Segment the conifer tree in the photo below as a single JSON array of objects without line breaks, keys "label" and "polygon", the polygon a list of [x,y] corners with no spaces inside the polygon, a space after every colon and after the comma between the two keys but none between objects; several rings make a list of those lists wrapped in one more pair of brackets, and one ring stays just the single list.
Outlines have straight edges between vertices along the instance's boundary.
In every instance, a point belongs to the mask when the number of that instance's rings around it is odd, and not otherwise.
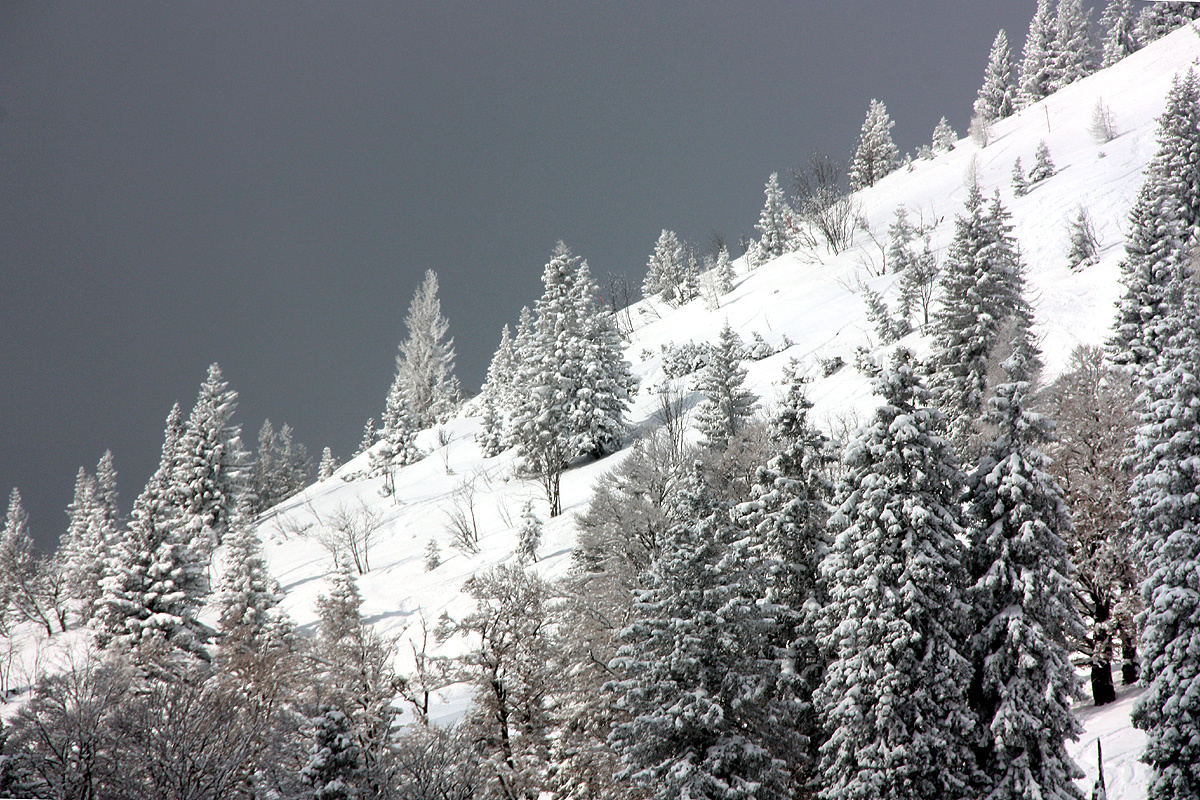
[{"label": "conifer tree", "polygon": [[364,425],[363,432],[359,445],[354,454],[354,456],[360,455],[368,450],[375,444],[378,439],[378,433],[376,427],[375,419],[371,416]]},{"label": "conifer tree", "polygon": [[335,706],[326,704],[310,722],[312,729],[312,739],[307,760],[300,772],[301,778],[310,789],[304,796],[308,800],[353,800],[358,797],[356,787],[360,779],[359,755],[348,716]]},{"label": "conifer tree", "polygon": [[1119,302],[1114,334],[1109,343],[1113,360],[1142,374],[1154,364],[1164,347],[1168,333],[1165,327],[1167,290],[1174,284],[1174,275],[1190,258],[1200,224],[1200,89],[1195,74],[1190,69],[1186,76],[1173,82],[1163,115],[1159,118],[1158,149],[1147,165],[1144,180],[1130,215],[1130,228],[1126,241],[1126,257],[1121,265],[1126,292]]},{"label": "conifer tree", "polygon": [[507,323],[502,330],[500,342],[489,365],[481,393],[488,395],[498,409],[507,409],[515,405],[516,400],[513,396],[513,383],[516,366],[515,345]]},{"label": "conifer tree", "polygon": [[242,446],[239,427],[232,418],[237,406],[238,394],[229,388],[218,365],[211,365],[180,438],[174,458],[174,467],[167,490],[178,509],[177,524],[182,541],[206,561],[221,542],[244,495],[250,490],[248,478],[248,454]]},{"label": "conifer tree", "polygon": [[1200,8],[1195,3],[1177,0],[1170,0],[1166,2],[1157,2],[1146,5],[1139,13],[1135,35],[1139,47],[1144,47],[1183,25],[1200,18]]},{"label": "conifer tree", "polygon": [[1200,713],[1195,700],[1200,691],[1200,590],[1196,577],[1200,572],[1200,398],[1200,298],[1192,262],[1176,266],[1164,291],[1158,357],[1143,372],[1140,423],[1134,445],[1134,478],[1131,489],[1133,533],[1148,573],[1141,587],[1145,608],[1141,643],[1147,691],[1136,700],[1133,723],[1148,733],[1143,759],[1153,770],[1148,796],[1176,800],[1200,796]]},{"label": "conifer tree", "polygon": [[931,149],[934,154],[939,153],[948,152],[953,149],[958,139],[958,136],[944,115],[940,119],[932,134]]},{"label": "conifer tree", "polygon": [[1082,729],[1070,708],[1081,689],[1070,657],[1072,644],[1083,637],[1083,626],[1072,598],[1074,572],[1063,537],[1071,532],[1071,520],[1059,486],[1047,471],[1048,461],[1039,449],[1049,441],[1050,423],[1025,407],[1030,384],[1019,377],[1028,373],[1019,347],[1003,366],[1009,381],[998,386],[988,405],[987,423],[996,433],[967,482],[967,496],[970,578],[974,583],[967,593],[975,633],[971,649],[975,673],[971,699],[981,733],[980,764],[987,799],[994,800],[1039,796],[1083,800],[1075,781],[1084,774],[1066,753],[1065,741],[1078,739]]},{"label": "conifer tree", "polygon": [[873,98],[861,131],[859,141],[848,170],[850,185],[853,190],[859,190],[871,186],[895,168],[899,154],[898,149],[892,140],[891,129],[895,124],[889,117],[885,104]]},{"label": "conifer tree", "polygon": [[942,416],[931,407],[911,352],[901,349],[875,382],[883,404],[847,448],[843,460],[846,475],[840,484],[831,521],[832,543],[819,572],[830,598],[822,613],[821,647],[832,657],[815,699],[829,738],[821,747],[822,798],[965,798],[977,779],[971,747],[976,733],[965,695],[972,669],[967,655],[968,621],[963,595],[966,581],[958,506],[962,478],[950,448],[941,438]]},{"label": "conifer tree", "polygon": [[412,408],[408,382],[408,374],[406,370],[398,368],[387,398],[379,439],[383,446],[372,454],[371,473],[377,475],[390,470],[397,465],[402,466],[414,463],[425,455],[416,446],[416,437],[418,430],[418,419]]},{"label": "conifer tree", "polygon": [[318,480],[328,480],[340,466],[337,459],[333,455],[330,447],[324,447],[318,467]]},{"label": "conifer tree", "polygon": [[790,212],[778,179],[778,173],[771,173],[765,186],[765,200],[756,229],[761,235],[758,245],[759,253],[764,261],[778,257],[789,251]]},{"label": "conifer tree", "polygon": [[714,289],[718,295],[727,294],[733,290],[734,274],[727,247],[723,246],[718,250],[715,265],[712,270],[712,278]]},{"label": "conifer tree", "polygon": [[696,426],[703,436],[706,446],[716,450],[724,449],[730,440],[742,431],[755,412],[758,397],[743,387],[747,370],[742,366],[743,348],[741,340],[726,321],[721,331],[718,342],[711,350],[708,363],[699,379],[698,387],[704,397],[696,411]]},{"label": "conifer tree", "polygon": [[1046,141],[1041,139],[1035,153],[1035,162],[1033,166],[1030,170],[1028,178],[1031,185],[1035,185],[1055,174],[1056,170],[1050,155],[1049,149]]},{"label": "conifer tree", "polygon": [[1069,224],[1069,240],[1067,257],[1068,263],[1072,269],[1077,270],[1096,264],[1098,254],[1099,244],[1096,232],[1086,208],[1081,205],[1075,218]]},{"label": "conifer tree", "polygon": [[523,508],[521,518],[521,525],[518,532],[518,541],[516,552],[519,560],[526,563],[537,562],[537,551],[540,546],[542,533],[542,525],[541,521],[534,512],[532,501],[527,501]]},{"label": "conifer tree", "polygon": [[[96,513],[95,480],[80,466],[75,482],[72,501],[67,510],[69,520],[67,530],[61,540],[59,551],[62,557],[63,571],[71,597],[79,603],[81,618],[85,621],[91,618],[100,588],[99,580],[102,575],[103,559],[96,556],[90,534],[95,530],[94,521]],[[90,573],[93,568],[97,568],[97,573],[94,577]]]},{"label": "conifer tree", "polygon": [[[435,272],[427,270],[422,284],[415,292],[405,319],[408,336],[398,347],[396,384],[401,384],[407,410],[412,417],[411,426],[416,430],[427,428],[448,418],[460,400],[460,387],[454,372],[455,354],[452,337],[447,340],[448,321],[442,316],[438,291],[438,280]],[[389,393],[389,406],[393,403]]]},{"label": "conifer tree", "polygon": [[127,530],[111,551],[96,616],[97,640],[102,647],[117,647],[149,655],[165,645],[207,660],[205,646],[212,632],[197,619],[208,590],[209,543],[196,537],[184,527],[179,484],[175,481],[185,457],[181,448],[186,432],[177,403],[168,415],[160,464],[134,503]]},{"label": "conifer tree", "polygon": [[1056,91],[1092,73],[1095,68],[1095,57],[1092,33],[1090,29],[1090,9],[1085,11],[1080,0],[1058,0],[1051,57],[1051,92]]},{"label": "conifer tree", "polygon": [[642,287],[643,298],[658,296],[669,302],[679,299],[678,295],[685,267],[683,247],[674,231],[663,229],[655,244],[647,265],[647,271]]},{"label": "conifer tree", "polygon": [[1139,46],[1136,39],[1135,30],[1136,25],[1131,0],[1108,0],[1101,18],[1100,23],[1105,32],[1103,39],[1101,66],[1106,68],[1116,63],[1137,50]]},{"label": "conifer tree", "polygon": [[48,600],[45,589],[45,570],[51,565],[34,554],[28,514],[23,505],[19,490],[14,487],[10,493],[4,526],[0,533],[0,601],[4,601],[0,610],[14,609],[21,618],[45,628],[47,634],[53,634],[56,621],[60,630],[65,630],[65,620]]},{"label": "conifer tree", "polygon": [[1055,16],[1051,10],[1050,0],[1038,0],[1035,14],[1031,21],[1025,41],[1018,82],[1018,101],[1021,106],[1026,106],[1039,101],[1049,95],[1053,90],[1052,86],[1054,78],[1053,51],[1056,39]]},{"label": "conifer tree", "polygon": [[1029,184],[1019,156],[1015,159],[1011,175],[1011,179],[1014,195],[1016,197],[1021,197],[1029,193]]},{"label": "conifer tree", "polygon": [[1016,69],[1006,33],[1002,28],[995,38],[990,51],[982,85],[974,104],[974,113],[985,120],[995,120],[1010,116],[1014,113],[1016,89]]},{"label": "conifer tree", "polygon": [[277,582],[268,570],[258,535],[248,515],[243,513],[231,528],[226,541],[225,568],[217,598],[220,631],[223,636],[223,647],[243,648],[251,652],[280,645],[287,627],[279,607],[283,594]]},{"label": "conifer tree", "polygon": [[269,419],[265,419],[258,436],[258,450],[251,474],[252,493],[255,501],[251,509],[252,513],[258,514],[286,499],[302,489],[308,480],[312,466],[304,445],[294,440],[294,432],[286,423],[276,432]]}]

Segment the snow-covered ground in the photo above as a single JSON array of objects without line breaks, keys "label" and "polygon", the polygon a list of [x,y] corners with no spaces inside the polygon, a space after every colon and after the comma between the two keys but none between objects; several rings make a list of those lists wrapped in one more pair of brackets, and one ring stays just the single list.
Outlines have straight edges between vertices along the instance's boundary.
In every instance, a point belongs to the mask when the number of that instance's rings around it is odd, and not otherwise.
[{"label": "snow-covered ground", "polygon": [[[1200,35],[1186,28],[996,125],[984,150],[965,138],[952,151],[895,172],[856,196],[874,239],[884,243],[897,205],[905,205],[912,220],[937,221],[931,245],[943,254],[966,195],[966,176],[973,172],[988,195],[996,189],[1012,214],[1049,375],[1060,372],[1075,344],[1102,342],[1112,321],[1127,214],[1140,185],[1142,168],[1155,150],[1156,123],[1173,76],[1192,67],[1200,56]],[[302,628],[315,622],[314,604],[333,562],[315,534],[341,515],[375,518],[380,529],[369,554],[370,571],[360,577],[364,614],[380,633],[398,639],[398,670],[408,672],[427,627],[430,651],[452,655],[463,643],[434,644],[432,630],[441,614],[463,615],[474,606],[461,587],[476,572],[513,560],[522,506],[530,499],[543,520],[547,506],[539,484],[516,476],[512,451],[485,460],[473,440],[480,422],[464,414],[443,427],[450,444],[439,445],[435,431],[424,431],[417,442],[430,456],[395,473],[395,496],[383,496],[383,478],[344,479],[368,468],[365,454],[344,465],[333,478],[315,484],[265,515],[259,529],[272,570],[286,592],[285,609]],[[815,420],[833,430],[870,417],[874,404],[868,380],[853,370],[856,348],[865,347],[876,359],[886,355],[866,318],[864,302],[852,289],[861,280],[895,303],[895,276],[873,274],[881,259],[879,246],[861,232],[853,248],[836,256],[820,251],[794,252],[748,272],[739,260],[734,289],[712,309],[703,298],[676,309],[655,301],[637,303],[628,314],[634,328],[626,354],[641,385],[628,416],[635,430],[649,425],[663,380],[660,346],[672,343],[713,341],[727,319],[747,343],[756,332],[774,346],[793,342],[785,351],[748,365],[748,383],[768,407],[777,399],[784,364],[795,357],[808,369]],[[1130,690],[1105,709],[1079,708],[1086,734],[1072,751],[1086,771],[1088,790],[1096,777],[1095,738],[1102,741],[1110,799],[1145,797],[1145,769],[1136,761],[1144,738],[1129,725],[1129,711],[1136,693]],[[563,515],[546,522],[536,572],[551,579],[566,574],[575,537],[574,515],[585,508],[597,478],[622,460],[618,454],[563,475]],[[1078,273],[1067,266],[1067,224],[1081,205],[1088,207],[1101,241],[1099,263]],[[1020,198],[1014,198],[1009,175],[1018,156],[1028,170],[1040,140],[1046,140],[1058,173]],[[478,553],[469,555],[450,547],[449,514],[456,507],[469,512],[471,503],[480,535]],[[437,697],[433,718],[444,721],[456,718],[470,700],[465,687],[450,687]],[[1101,100],[1112,112],[1119,136],[1098,145],[1089,132],[1094,107]],[[12,675],[31,674],[30,659],[62,657],[30,644],[17,653]],[[431,538],[440,544],[442,563],[426,572],[425,551]],[[848,366],[824,378],[821,361],[840,356]],[[901,343],[923,353],[928,345],[916,332]]]}]

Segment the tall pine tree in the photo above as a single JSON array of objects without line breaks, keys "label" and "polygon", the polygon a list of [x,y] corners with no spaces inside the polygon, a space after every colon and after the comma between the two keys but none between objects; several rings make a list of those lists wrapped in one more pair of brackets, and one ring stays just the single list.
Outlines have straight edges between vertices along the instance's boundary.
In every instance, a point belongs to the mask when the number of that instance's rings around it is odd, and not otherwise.
[{"label": "tall pine tree", "polygon": [[985,120],[992,120],[1008,117],[1014,113],[1016,89],[1016,69],[1006,33],[1002,28],[995,38],[990,51],[982,85],[974,105],[974,113]]},{"label": "tall pine tree", "polygon": [[892,139],[891,132],[894,122],[890,119],[885,104],[873,98],[861,130],[858,144],[849,167],[848,173],[851,189],[858,190],[871,186],[894,169],[897,163],[899,152]]},{"label": "tall pine tree", "polygon": [[1055,16],[1051,10],[1050,0],[1038,0],[1035,14],[1030,23],[1025,42],[1018,80],[1019,88],[1018,99],[1021,106],[1029,105],[1043,99],[1053,91],[1054,71],[1053,59],[1056,36]]}]

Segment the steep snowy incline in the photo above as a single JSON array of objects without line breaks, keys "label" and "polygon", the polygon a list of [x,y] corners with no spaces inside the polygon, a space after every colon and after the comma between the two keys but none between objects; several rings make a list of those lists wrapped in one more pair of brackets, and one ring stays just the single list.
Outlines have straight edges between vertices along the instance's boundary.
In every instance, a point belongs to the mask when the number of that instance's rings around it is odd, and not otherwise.
[{"label": "steep snowy incline", "polygon": [[[870,233],[858,232],[855,247],[836,256],[810,251],[788,254],[747,273],[740,260],[734,289],[713,309],[702,298],[677,309],[649,300],[630,308],[633,330],[626,353],[641,384],[629,415],[635,431],[649,426],[658,397],[652,390],[664,381],[661,346],[672,343],[713,341],[727,319],[748,343],[756,332],[774,346],[793,343],[776,355],[749,364],[748,385],[771,406],[785,362],[798,358],[813,379],[814,419],[833,429],[866,417],[873,405],[868,381],[852,368],[860,346],[877,358],[886,355],[867,319],[863,299],[852,290],[860,279],[895,304],[896,276],[873,274],[882,260],[879,246],[899,204],[926,222],[937,221],[931,243],[940,254],[948,244],[966,193],[966,175],[973,172],[988,195],[996,189],[1013,216],[1049,374],[1059,372],[1076,343],[1101,343],[1112,321],[1127,213],[1139,188],[1142,168],[1155,149],[1156,120],[1174,75],[1190,68],[1200,55],[1200,35],[1184,28],[1120,62],[995,125],[989,145],[981,149],[965,138],[950,152],[896,172],[855,196]],[[462,615],[473,606],[460,587],[478,571],[513,560],[521,507],[529,499],[544,519],[546,502],[537,483],[517,477],[512,451],[485,460],[473,440],[479,420],[464,414],[444,427],[451,443],[440,446],[433,431],[423,432],[417,442],[430,456],[397,472],[395,497],[382,496],[382,478],[345,479],[368,468],[365,454],[266,515],[260,527],[272,569],[287,592],[285,608],[301,626],[314,623],[314,598],[323,591],[331,560],[317,534],[340,519],[370,520],[379,529],[369,554],[371,569],[360,577],[365,614],[382,634],[399,637],[400,670],[409,670],[428,626],[430,649],[449,654],[462,645],[453,641],[437,649],[431,632],[441,614]],[[596,478],[623,458],[618,455],[570,471],[563,477],[563,515],[546,522],[540,560],[532,568],[550,579],[567,572],[574,538],[573,516],[585,507]],[[1139,797],[1138,734],[1128,731],[1128,696],[1113,709],[1084,714],[1090,739],[1098,735],[1114,748],[1109,797]],[[1100,240],[1100,263],[1076,273],[1067,266],[1067,224],[1082,204],[1091,212]],[[1040,140],[1046,140],[1058,172],[1022,197],[1014,198],[1009,177],[1016,157],[1028,168]],[[479,533],[479,553],[468,555],[452,548],[446,524],[455,508],[474,517]],[[1093,110],[1100,100],[1111,110],[1119,136],[1100,145],[1089,134]],[[451,687],[439,696],[435,719],[454,719],[469,700],[463,687]],[[430,539],[438,541],[443,563],[426,572],[424,552]],[[1080,763],[1094,765],[1094,740],[1079,744]],[[848,365],[826,378],[821,362],[840,357]],[[902,342],[920,352],[928,347],[918,332]]]}]

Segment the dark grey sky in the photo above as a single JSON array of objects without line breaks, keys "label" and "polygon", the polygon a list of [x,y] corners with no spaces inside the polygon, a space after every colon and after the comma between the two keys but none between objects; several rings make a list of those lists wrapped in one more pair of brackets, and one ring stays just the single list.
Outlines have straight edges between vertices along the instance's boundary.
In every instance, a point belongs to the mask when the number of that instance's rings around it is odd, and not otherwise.
[{"label": "dark grey sky", "polygon": [[408,302],[425,269],[437,270],[465,387],[477,389],[503,324],[537,296],[542,265],[559,237],[588,259],[596,276],[622,272],[640,280],[648,251],[663,226],[699,242],[715,227],[734,240],[756,221],[767,174],[797,164],[813,148],[848,156],[871,97],[887,103],[903,151],[925,142],[942,114],[963,131],[992,39],[1001,26],[1019,44],[1034,8],[1033,0],[795,0],[791,2],[538,2],[239,2],[117,3],[8,2],[0,5],[0,490],[21,487],[39,542],[52,543],[63,528],[75,470],[113,448],[126,511],[156,462],[164,416],[174,400],[189,408],[208,363],[218,360],[242,398],[238,417],[251,444],[264,417],[291,424],[315,456],[327,444],[344,459],[357,443],[365,419],[380,412]]}]

